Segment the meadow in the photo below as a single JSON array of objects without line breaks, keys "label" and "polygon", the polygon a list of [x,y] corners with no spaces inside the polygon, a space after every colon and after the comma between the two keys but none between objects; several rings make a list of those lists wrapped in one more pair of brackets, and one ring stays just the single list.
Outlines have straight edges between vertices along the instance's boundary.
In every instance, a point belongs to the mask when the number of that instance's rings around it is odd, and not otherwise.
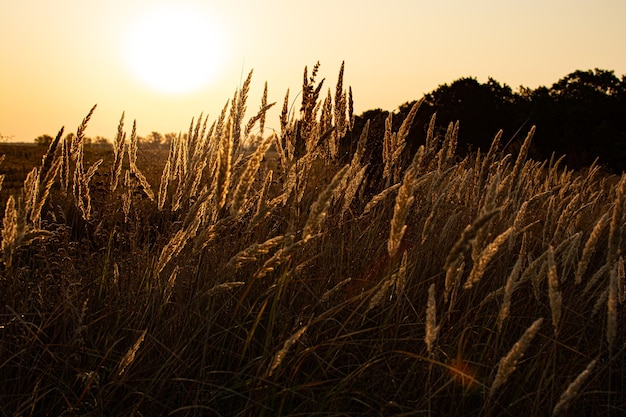
[{"label": "meadow", "polygon": [[[277,416],[485,416],[518,415],[619,416],[626,412],[626,377],[623,240],[626,176],[605,174],[597,164],[574,172],[558,156],[542,162],[527,157],[535,127],[516,145],[514,154],[502,152],[500,132],[488,148],[462,157],[457,154],[458,122],[438,133],[433,114],[425,143],[414,149],[405,141],[420,103],[415,104],[396,132],[390,114],[383,136],[370,139],[367,124],[360,137],[352,137],[352,94],[343,85],[343,66],[333,92],[317,80],[317,65],[305,73],[298,107],[288,92],[282,107],[279,132],[266,130],[267,93],[253,116],[246,117],[252,72],[213,122],[201,115],[166,149],[143,147],[123,116],[111,149],[90,148],[83,143],[93,108],[69,141],[60,132],[47,150],[28,156],[4,145],[2,204],[0,283],[0,416],[150,416],[154,415]],[[370,143],[382,143],[382,155],[373,155]]]}]

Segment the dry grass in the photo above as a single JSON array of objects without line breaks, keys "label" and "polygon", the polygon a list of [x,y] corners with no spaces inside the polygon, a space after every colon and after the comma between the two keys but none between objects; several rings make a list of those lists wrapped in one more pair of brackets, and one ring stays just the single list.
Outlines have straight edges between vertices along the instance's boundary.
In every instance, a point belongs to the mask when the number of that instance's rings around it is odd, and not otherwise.
[{"label": "dry grass", "polygon": [[[139,143],[134,125],[127,137],[122,114],[113,146],[104,153],[83,144],[92,109],[69,141],[59,136],[47,151],[18,150],[5,145],[0,171],[2,213],[0,281],[0,415],[450,415],[545,415],[548,409],[555,414],[611,416],[625,413],[624,260],[624,207],[626,178],[600,174],[597,165],[576,173],[560,165],[562,160],[534,161],[528,158],[534,127],[511,155],[499,146],[507,132],[497,133],[490,150],[461,157],[454,154],[461,125],[451,122],[446,132],[438,132],[431,116],[425,143],[407,144],[407,133],[421,111],[417,103],[395,131],[391,115],[380,138],[368,124],[360,135],[353,132],[352,91],[344,87],[343,64],[335,88],[323,95],[319,64],[304,73],[299,114],[286,94],[280,118],[280,131],[261,138],[269,105],[267,85],[256,114],[246,117],[251,73],[214,122],[201,115],[166,150],[158,151]],[[377,167],[367,157],[371,141],[382,142],[382,163]],[[263,161],[272,145],[276,161]],[[540,324],[551,318],[552,328]]]},{"label": "dry grass", "polygon": [[525,353],[534,337],[537,333],[543,321],[543,318],[539,318],[529,327],[506,355],[502,358],[498,364],[496,376],[490,388],[490,395],[493,395],[499,387],[506,383],[511,374],[515,371],[519,362]]}]

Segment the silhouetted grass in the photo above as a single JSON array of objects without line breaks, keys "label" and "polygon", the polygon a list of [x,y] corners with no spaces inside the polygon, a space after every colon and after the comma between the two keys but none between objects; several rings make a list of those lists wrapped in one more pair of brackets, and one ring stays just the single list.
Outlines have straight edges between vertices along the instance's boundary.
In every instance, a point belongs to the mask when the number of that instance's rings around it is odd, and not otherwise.
[{"label": "silhouetted grass", "polygon": [[[364,138],[355,155],[341,155],[338,145],[352,126],[351,102],[343,87],[342,70],[333,97],[316,81],[317,65],[310,76],[305,70],[301,117],[293,117],[286,106],[281,116],[281,129],[266,141],[251,134],[269,107],[264,94],[260,112],[244,121],[250,77],[212,124],[202,115],[172,144],[167,155],[138,144],[133,128],[127,138],[123,118],[118,129],[116,148],[95,156],[81,141],[89,116],[81,125],[73,142],[51,147],[39,167],[37,161],[25,169],[20,188],[2,186],[5,205],[0,266],[0,415],[615,415],[625,412],[624,263],[624,178],[601,176],[596,167],[573,173],[557,161],[532,161],[525,156],[534,131],[532,128],[517,155],[505,155],[497,147],[461,158],[455,155],[458,128],[452,126],[439,138],[431,128],[426,143],[410,156],[404,141],[412,120],[393,133],[390,122],[384,136],[383,167],[372,167],[363,155]],[[10,152],[0,168],[9,178],[17,159]],[[57,170],[50,194],[40,192],[49,180],[50,166]],[[40,160],[45,155],[27,156],[24,161]]]}]

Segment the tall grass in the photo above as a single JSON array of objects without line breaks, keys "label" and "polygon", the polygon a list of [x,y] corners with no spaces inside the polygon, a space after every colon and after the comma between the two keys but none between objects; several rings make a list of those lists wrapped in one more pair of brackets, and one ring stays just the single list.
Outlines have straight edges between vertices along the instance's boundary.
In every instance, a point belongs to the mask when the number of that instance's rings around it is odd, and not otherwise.
[{"label": "tall grass", "polygon": [[[626,412],[623,243],[625,177],[605,175],[595,166],[574,173],[556,161],[534,161],[527,158],[534,127],[513,156],[499,148],[500,132],[487,153],[477,152],[462,158],[455,155],[459,124],[452,124],[440,137],[431,118],[427,140],[413,156],[405,144],[418,104],[395,133],[389,116],[383,138],[353,131],[352,94],[343,87],[343,64],[334,90],[323,101],[318,63],[309,74],[305,68],[299,117],[290,109],[288,92],[280,116],[280,131],[257,140],[256,133],[266,131],[267,85],[257,114],[245,119],[252,73],[213,123],[201,115],[171,145],[159,175],[145,175],[154,167],[144,161],[134,125],[127,139],[122,115],[110,159],[85,166],[83,139],[92,108],[71,143],[58,137],[18,193],[7,197],[1,234],[0,297],[0,415],[485,415],[619,415]],[[371,141],[383,141],[382,172],[364,157]],[[350,141],[357,143],[355,154],[346,153]]]}]

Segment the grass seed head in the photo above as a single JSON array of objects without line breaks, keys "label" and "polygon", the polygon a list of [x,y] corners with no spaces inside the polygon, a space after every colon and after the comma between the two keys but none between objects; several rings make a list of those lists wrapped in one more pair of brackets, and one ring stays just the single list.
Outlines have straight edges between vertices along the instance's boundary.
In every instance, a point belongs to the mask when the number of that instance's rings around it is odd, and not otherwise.
[{"label": "grass seed head", "polygon": [[511,349],[500,361],[497,368],[496,376],[491,386],[489,395],[493,396],[497,389],[505,383],[511,374],[515,371],[520,360],[543,323],[543,318],[539,318],[529,327]]},{"label": "grass seed head", "polygon": [[558,402],[554,408],[552,415],[557,416],[562,414],[568,410],[574,399],[578,394],[583,384],[591,374],[598,360],[594,359],[587,366],[566,389],[561,395]]}]

